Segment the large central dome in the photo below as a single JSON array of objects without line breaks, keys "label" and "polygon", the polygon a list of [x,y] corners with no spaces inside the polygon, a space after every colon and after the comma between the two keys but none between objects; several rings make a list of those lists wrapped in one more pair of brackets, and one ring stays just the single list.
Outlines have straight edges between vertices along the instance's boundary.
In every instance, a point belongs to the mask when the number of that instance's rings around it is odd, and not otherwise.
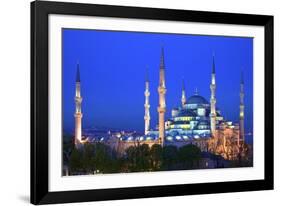
[{"label": "large central dome", "polygon": [[188,104],[209,104],[209,102],[203,97],[199,95],[196,94],[188,98],[187,103]]}]

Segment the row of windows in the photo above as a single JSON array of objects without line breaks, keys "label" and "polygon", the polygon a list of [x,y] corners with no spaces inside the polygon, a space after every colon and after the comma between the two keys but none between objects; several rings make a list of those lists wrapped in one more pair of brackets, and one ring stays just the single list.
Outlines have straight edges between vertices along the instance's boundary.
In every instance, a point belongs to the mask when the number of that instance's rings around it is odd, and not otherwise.
[{"label": "row of windows", "polygon": [[170,125],[169,124],[168,129],[190,129],[190,125],[188,124],[179,124],[177,125]]},{"label": "row of windows", "polygon": [[193,117],[187,117],[189,116],[185,117],[175,117],[175,121],[189,121],[193,119]]}]

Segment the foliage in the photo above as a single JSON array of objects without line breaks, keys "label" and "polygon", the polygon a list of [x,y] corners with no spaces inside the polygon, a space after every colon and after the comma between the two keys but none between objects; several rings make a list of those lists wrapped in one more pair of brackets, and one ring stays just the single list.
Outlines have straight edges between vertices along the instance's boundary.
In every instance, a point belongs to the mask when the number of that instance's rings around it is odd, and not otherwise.
[{"label": "foliage", "polygon": [[161,146],[162,145],[156,144],[155,144],[151,146],[150,151],[150,165],[152,169],[153,170],[155,171],[160,169],[162,161],[163,161],[163,157],[162,152],[163,154],[163,150]]},{"label": "foliage", "polygon": [[163,155],[162,169],[167,170],[172,169],[174,164],[176,164],[178,161],[178,150],[176,146],[164,146],[163,148],[162,157]]},{"label": "foliage", "polygon": [[126,150],[126,154],[127,158],[128,166],[129,171],[133,172],[140,171],[148,171],[150,167],[150,149],[148,145],[147,144],[143,144],[135,147],[132,146],[130,147]]},{"label": "foliage", "polygon": [[74,148],[73,149],[70,156],[69,165],[71,171],[80,171],[81,167],[82,169],[82,164],[81,160],[82,158],[82,154],[78,149]]},{"label": "foliage", "polygon": [[63,161],[65,165],[69,160],[70,158],[70,156],[74,146],[73,141],[74,140],[70,137],[72,136],[64,135],[63,140]]},{"label": "foliage", "polygon": [[[199,162],[198,162],[201,156],[201,152],[199,148],[197,146],[190,144],[179,148],[178,157],[178,158],[184,167],[187,168],[199,167]],[[197,165],[193,165],[196,163],[197,163]]]},{"label": "foliage", "polygon": [[[150,146],[146,144],[141,144],[127,148],[123,154],[119,154],[111,147],[103,143],[87,143],[78,149],[67,143],[64,147],[64,153],[69,152],[69,157],[66,163],[69,166],[70,174],[74,175],[79,174],[113,173],[128,172],[135,172],[169,170],[195,169],[200,167],[200,162],[204,156],[208,158],[208,161],[213,161],[214,167],[221,167],[221,164],[225,161],[221,156],[206,152],[201,152],[199,148],[195,145],[190,144],[178,148],[175,146],[169,145],[162,147],[161,145],[157,144]],[[228,164],[231,166],[249,166],[251,161],[243,161],[233,161]]]}]

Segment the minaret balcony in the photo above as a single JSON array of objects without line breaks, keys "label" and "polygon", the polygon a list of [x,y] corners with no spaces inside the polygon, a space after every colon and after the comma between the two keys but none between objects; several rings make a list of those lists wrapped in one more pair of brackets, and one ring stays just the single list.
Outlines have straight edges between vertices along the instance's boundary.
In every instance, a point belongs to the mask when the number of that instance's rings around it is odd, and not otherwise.
[{"label": "minaret balcony", "polygon": [[144,120],[148,120],[149,121],[150,120],[150,116],[144,116]]},{"label": "minaret balcony", "polygon": [[210,113],[210,117],[216,117],[216,113]]},{"label": "minaret balcony", "polygon": [[74,116],[76,118],[82,118],[82,116],[83,116],[81,112],[77,113],[75,113]]},{"label": "minaret balcony", "polygon": [[161,113],[165,113],[166,112],[166,108],[164,107],[158,107],[158,112]]},{"label": "minaret balcony", "polygon": [[150,96],[150,92],[148,91],[146,91],[144,92],[145,96]]},{"label": "minaret balcony", "polygon": [[164,87],[160,87],[162,86],[158,87],[158,93],[161,94],[165,94],[166,92],[166,88]]},{"label": "minaret balcony", "polygon": [[148,104],[144,104],[144,107],[147,109],[151,108],[150,107],[150,105]]},{"label": "minaret balcony", "polygon": [[211,90],[215,90],[216,89],[216,85],[215,84],[211,84],[210,87]]},{"label": "minaret balcony", "polygon": [[82,98],[80,97],[76,97],[75,100],[75,102],[80,103],[82,102]]}]

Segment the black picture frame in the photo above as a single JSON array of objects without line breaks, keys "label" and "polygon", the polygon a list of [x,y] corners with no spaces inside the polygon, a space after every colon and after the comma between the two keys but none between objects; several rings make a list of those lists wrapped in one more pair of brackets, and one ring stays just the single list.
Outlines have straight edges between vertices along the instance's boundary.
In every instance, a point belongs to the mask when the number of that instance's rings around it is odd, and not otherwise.
[{"label": "black picture frame", "polygon": [[[71,202],[92,201],[124,199],[186,195],[218,193],[263,190],[268,190],[273,189],[274,182],[273,173],[274,162],[273,155],[273,65],[273,16],[209,12],[165,9],[129,7],[72,3],[54,2],[36,1],[31,3],[31,183],[31,203],[36,204],[65,203]],[[82,190],[76,192],[74,187],[72,191],[49,192],[48,187],[48,115],[49,111],[48,106],[48,102],[49,98],[48,93],[49,88],[48,69],[48,14],[57,14],[127,18],[198,22],[264,26],[265,30],[265,48],[264,52],[265,62],[264,66],[265,74],[264,78],[265,80],[265,118],[264,122],[265,128],[265,145],[264,149],[265,169],[264,167],[265,176],[264,180],[239,181],[212,183],[189,184],[141,187],[108,189]]]}]

